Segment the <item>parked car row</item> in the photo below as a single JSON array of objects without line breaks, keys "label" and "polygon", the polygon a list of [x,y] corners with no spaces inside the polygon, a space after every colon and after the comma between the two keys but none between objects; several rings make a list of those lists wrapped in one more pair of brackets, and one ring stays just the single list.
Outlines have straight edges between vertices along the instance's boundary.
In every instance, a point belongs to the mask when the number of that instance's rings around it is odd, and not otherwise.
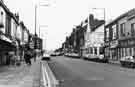
[{"label": "parked car row", "polygon": [[[120,62],[121,66],[126,67],[135,68],[135,56],[124,56],[126,57],[122,57],[120,60]],[[82,57],[85,59],[88,59],[95,62],[99,62],[108,63],[108,59],[105,58],[104,55],[96,55],[86,54]],[[58,53],[52,54],[51,55],[51,56],[49,54],[44,53],[42,59],[43,60],[50,61],[51,59],[51,57],[53,54],[53,56],[57,56],[62,55]],[[65,53],[64,56],[73,57],[77,58],[80,56],[76,53]]]},{"label": "parked car row", "polygon": [[86,59],[96,62],[100,62],[107,63],[108,61],[108,59],[103,56],[105,55],[96,55],[90,54],[86,54],[82,57],[84,57],[84,59]]},{"label": "parked car row", "polygon": [[64,56],[76,58],[79,58],[80,57],[79,54],[75,53],[65,53]]},{"label": "parked car row", "polygon": [[55,52],[50,55],[52,56],[61,56],[65,53],[59,52]]}]

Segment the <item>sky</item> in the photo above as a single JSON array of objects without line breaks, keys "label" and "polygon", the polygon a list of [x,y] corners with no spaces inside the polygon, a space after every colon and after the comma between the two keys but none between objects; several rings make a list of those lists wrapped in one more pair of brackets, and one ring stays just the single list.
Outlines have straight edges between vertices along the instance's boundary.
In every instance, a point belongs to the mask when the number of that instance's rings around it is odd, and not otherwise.
[{"label": "sky", "polygon": [[[39,29],[40,31],[40,37],[44,38],[43,39],[43,48],[48,50],[52,50],[61,47],[61,45],[65,40],[66,36],[69,36],[75,26],[78,25],[87,18],[89,13],[93,13],[96,17],[101,19],[104,17],[103,13],[104,11],[101,9],[91,9],[94,8],[105,8],[105,16],[106,21],[113,20],[118,16],[124,13],[133,8],[134,8],[134,1],[132,0],[3,0],[4,2],[11,11],[15,13],[16,12],[18,12],[20,16],[20,20],[22,20],[26,26],[30,31],[30,32],[34,34],[35,30],[35,5],[37,5],[37,34],[39,34]],[[42,6],[44,5],[49,5],[47,6]]]}]

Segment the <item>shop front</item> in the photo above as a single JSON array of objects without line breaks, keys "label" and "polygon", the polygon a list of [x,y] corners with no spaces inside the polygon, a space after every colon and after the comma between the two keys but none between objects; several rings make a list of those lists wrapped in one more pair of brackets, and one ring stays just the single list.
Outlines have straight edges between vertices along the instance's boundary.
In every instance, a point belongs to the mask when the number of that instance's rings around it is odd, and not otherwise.
[{"label": "shop front", "polygon": [[109,47],[110,49],[110,43],[108,42],[107,41],[104,45],[105,51],[104,55],[106,59],[109,59],[110,57],[110,52]]},{"label": "shop front", "polygon": [[130,56],[135,56],[135,39],[128,39],[126,40],[121,40],[120,42],[119,55],[120,59],[121,57]]},{"label": "shop front", "polygon": [[113,40],[115,41],[111,41],[110,44],[110,49],[109,47],[110,53],[110,60],[117,61],[119,60],[118,55],[118,40]]},{"label": "shop front", "polygon": [[9,64],[10,62],[10,54],[11,52],[15,52],[16,51],[16,47],[12,42],[12,41],[4,36],[0,39],[0,64]]}]

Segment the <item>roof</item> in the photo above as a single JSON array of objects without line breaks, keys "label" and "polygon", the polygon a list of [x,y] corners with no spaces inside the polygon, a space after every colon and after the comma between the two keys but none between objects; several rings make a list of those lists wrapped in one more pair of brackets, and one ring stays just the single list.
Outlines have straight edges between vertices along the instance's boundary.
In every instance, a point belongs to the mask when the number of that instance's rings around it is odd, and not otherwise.
[{"label": "roof", "polygon": [[95,24],[91,30],[93,32],[94,31],[99,27],[105,23],[105,21],[104,20],[100,20],[97,24]]},{"label": "roof", "polygon": [[106,27],[114,23],[115,22],[116,22],[121,19],[129,15],[128,14],[128,13],[134,11],[135,9],[135,8],[134,8],[130,10],[123,14],[122,14],[112,21],[106,25]]},{"label": "roof", "polygon": [[6,8],[8,7],[2,2],[4,1],[0,1],[0,7],[1,5],[6,12],[8,14],[15,20],[18,25],[17,17],[16,19],[15,15],[8,9],[10,8]]}]

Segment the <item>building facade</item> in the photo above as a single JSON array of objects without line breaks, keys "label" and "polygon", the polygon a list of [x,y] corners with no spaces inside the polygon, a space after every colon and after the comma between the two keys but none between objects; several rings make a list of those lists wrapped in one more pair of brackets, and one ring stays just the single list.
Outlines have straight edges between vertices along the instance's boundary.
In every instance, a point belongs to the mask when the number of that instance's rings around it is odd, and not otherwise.
[{"label": "building facade", "polygon": [[15,35],[16,27],[12,27],[16,25],[17,27],[17,22],[16,18],[13,14],[11,11],[10,13],[10,11],[2,1],[0,1],[0,48],[1,46],[0,53],[0,64],[10,64],[10,60],[11,60],[10,56],[11,54],[15,54],[16,52],[16,48]]},{"label": "building facade", "polygon": [[85,35],[85,47],[83,48],[85,48],[84,52],[84,56],[87,57],[91,55],[92,56],[97,56],[101,54],[101,51],[103,56],[104,53],[103,52],[104,48],[103,50],[104,38],[104,20],[99,20],[95,18],[94,17],[92,14],[90,14],[88,19],[87,28],[87,29],[84,35]]},{"label": "building facade", "polygon": [[106,33],[105,38],[105,45],[104,43],[105,47],[105,57],[115,61],[118,60],[118,42],[119,44],[118,35],[118,24],[117,20],[115,21],[114,21],[106,25],[105,30],[105,35]]},{"label": "building facade", "polygon": [[121,60],[119,59],[126,56],[135,56],[135,39],[134,35],[135,27],[135,9],[133,9],[121,15],[114,20],[108,24],[106,25],[105,34],[105,53],[106,57],[107,57],[111,60],[117,61]]}]

